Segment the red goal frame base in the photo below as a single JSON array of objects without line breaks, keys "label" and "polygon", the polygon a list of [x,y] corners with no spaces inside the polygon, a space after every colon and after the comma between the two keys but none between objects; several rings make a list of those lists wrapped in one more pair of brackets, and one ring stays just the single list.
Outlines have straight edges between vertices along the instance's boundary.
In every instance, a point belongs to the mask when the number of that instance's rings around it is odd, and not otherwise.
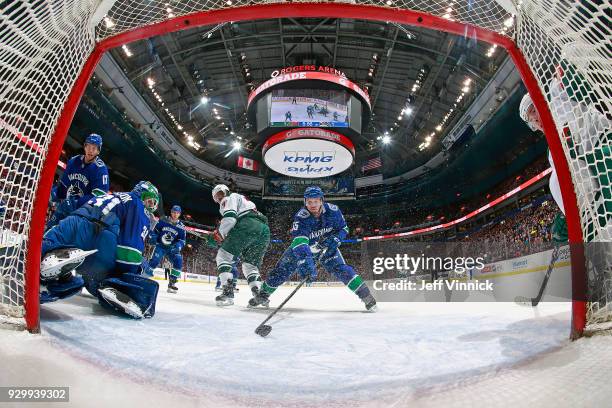
[{"label": "red goal frame base", "polygon": [[[467,32],[474,33],[478,39],[504,48],[512,59],[540,115],[559,181],[566,215],[570,243],[582,243],[583,239],[576,196],[574,191],[569,169],[557,130],[544,96],[523,54],[509,37],[474,25],[461,23],[417,11],[395,9],[377,6],[356,5],[340,3],[280,3],[278,4],[254,5],[211,11],[202,11],[137,28],[105,39],[97,44],[85,63],[69,95],[59,118],[47,152],[36,193],[29,235],[29,249],[26,260],[26,289],[25,298],[26,326],[30,332],[39,332],[39,273],[41,254],[41,246],[47,208],[55,171],[68,130],[87,84],[104,52],[130,42],[204,25],[212,25],[230,21],[261,20],[275,18],[299,18],[303,17],[356,19],[382,21],[433,29],[462,36]],[[573,299],[585,299],[586,289],[585,256],[579,245],[571,245],[571,258]],[[574,300],[572,306],[572,321],[570,338],[574,339],[582,336],[586,323],[586,300]]]}]

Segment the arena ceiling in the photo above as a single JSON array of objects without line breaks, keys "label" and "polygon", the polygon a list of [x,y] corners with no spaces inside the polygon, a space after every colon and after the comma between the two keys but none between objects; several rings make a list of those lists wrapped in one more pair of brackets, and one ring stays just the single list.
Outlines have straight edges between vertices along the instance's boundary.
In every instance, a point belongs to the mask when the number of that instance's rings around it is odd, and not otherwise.
[{"label": "arena ceiling", "polygon": [[[231,150],[236,141],[241,142],[243,154],[261,160],[260,150],[253,127],[247,122],[245,112],[248,93],[269,78],[273,71],[284,67],[310,64],[334,67],[369,92],[373,108],[373,118],[357,142],[356,170],[363,161],[380,151],[386,176],[399,174],[421,165],[440,150],[440,141],[491,78],[505,57],[503,50],[495,49],[470,35],[458,36],[427,29],[410,27],[392,23],[330,18],[287,18],[222,24],[183,31],[132,43],[111,51],[114,57],[124,69],[128,77],[176,138],[200,158],[224,169],[236,171],[236,152]],[[391,137],[391,143],[384,145],[380,139],[385,135]],[[433,135],[429,147],[422,146],[427,137]]]}]

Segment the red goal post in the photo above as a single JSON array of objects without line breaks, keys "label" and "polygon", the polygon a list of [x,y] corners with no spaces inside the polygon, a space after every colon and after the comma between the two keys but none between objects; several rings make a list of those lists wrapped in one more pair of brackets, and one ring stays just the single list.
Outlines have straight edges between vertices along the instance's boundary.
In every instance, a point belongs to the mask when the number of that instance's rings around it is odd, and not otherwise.
[{"label": "red goal post", "polygon": [[[570,142],[558,136],[566,125],[557,116],[557,124],[547,103],[546,88],[556,64],[573,56],[562,55],[562,47],[571,39],[585,48],[577,47],[576,67],[590,88],[589,98],[600,100],[610,88],[610,72],[599,61],[605,58],[605,50],[596,49],[599,41],[609,44],[609,39],[597,37],[600,28],[585,31],[585,27],[596,26],[604,7],[597,1],[589,1],[592,24],[570,24],[572,13],[583,14],[569,6],[555,8],[542,1],[518,0],[516,7],[508,0],[440,1],[436,0],[305,2],[238,1],[106,0],[100,1],[66,0],[62,2],[11,2],[1,11],[0,36],[7,44],[0,52],[0,117],[6,125],[0,127],[0,149],[12,162],[10,166],[0,161],[3,171],[17,168],[18,176],[0,181],[0,197],[6,204],[7,214],[2,227],[23,238],[11,253],[0,260],[3,272],[4,292],[0,292],[0,314],[9,310],[18,317],[21,309],[28,330],[36,332],[39,328],[39,271],[42,239],[49,196],[55,170],[67,132],[87,83],[104,52],[133,41],[199,26],[259,19],[312,17],[375,20],[428,28],[471,37],[504,48],[512,58],[540,114],[562,190],[570,242],[582,243],[594,224],[588,203],[580,202],[580,173],[570,165],[576,159]],[[585,259],[583,251],[572,251],[573,307],[572,337],[580,336],[587,320]],[[24,135],[43,149],[38,154],[21,141],[16,132]],[[610,113],[609,101],[603,108]],[[585,58],[596,62],[593,68]]]}]

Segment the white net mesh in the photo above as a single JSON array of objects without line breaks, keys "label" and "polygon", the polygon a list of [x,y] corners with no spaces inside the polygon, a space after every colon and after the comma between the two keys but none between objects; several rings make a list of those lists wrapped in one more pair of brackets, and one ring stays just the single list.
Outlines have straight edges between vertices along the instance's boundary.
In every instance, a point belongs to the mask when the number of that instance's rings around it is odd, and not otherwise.
[{"label": "white net mesh", "polygon": [[[2,223],[0,307],[17,314],[22,313],[24,286],[24,261],[28,245],[27,239],[35,192],[44,158],[62,108],[95,42],[119,33],[195,12],[274,3],[276,1],[134,0],[105,1],[65,0],[47,1],[0,1],[0,37],[3,43],[0,50],[0,196],[6,214]],[[611,66],[610,9],[608,0],[569,1],[565,0],[525,1],[497,0],[407,0],[395,1],[348,0],[335,3],[378,6],[393,9],[407,9],[420,11],[505,34],[511,33],[524,54],[549,102],[559,133],[564,135],[563,147],[570,166],[575,190],[578,198],[582,228],[587,241],[611,241],[612,213],[610,136]],[[611,292],[599,291],[598,305],[606,304]],[[93,30],[91,21],[99,5],[99,23]],[[597,271],[598,282],[610,283],[609,276]],[[475,35],[466,29],[465,35]]]},{"label": "white net mesh", "polygon": [[0,268],[2,275],[0,282],[0,313],[23,317],[25,259],[28,247],[28,236],[35,193],[46,152],[59,115],[81,69],[94,44],[93,37],[87,29],[87,23],[95,2],[79,1],[58,1],[16,2],[0,2],[0,37],[2,41],[0,52],[0,202],[2,214],[0,241]]}]

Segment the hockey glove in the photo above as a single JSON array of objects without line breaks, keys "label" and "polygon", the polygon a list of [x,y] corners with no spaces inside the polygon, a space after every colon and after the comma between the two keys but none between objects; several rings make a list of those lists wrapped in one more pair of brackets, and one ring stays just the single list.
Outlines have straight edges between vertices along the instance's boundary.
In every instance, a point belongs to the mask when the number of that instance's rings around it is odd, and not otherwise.
[{"label": "hockey glove", "polygon": [[221,243],[223,242],[223,238],[219,231],[217,230],[215,230],[213,234],[213,236],[215,240],[217,243]]},{"label": "hockey glove", "polygon": [[78,208],[77,201],[79,200],[75,197],[67,197],[67,198],[61,201],[58,206],[58,211],[66,217]]},{"label": "hockey glove", "polygon": [[312,256],[309,256],[297,262],[298,266],[298,273],[302,279],[307,279],[307,282],[315,281],[317,276],[317,272],[314,260]]},{"label": "hockey glove", "polygon": [[334,236],[330,236],[323,240],[321,244],[322,247],[327,248],[327,253],[332,254],[334,253],[337,248],[341,245],[341,241],[338,237]]}]

